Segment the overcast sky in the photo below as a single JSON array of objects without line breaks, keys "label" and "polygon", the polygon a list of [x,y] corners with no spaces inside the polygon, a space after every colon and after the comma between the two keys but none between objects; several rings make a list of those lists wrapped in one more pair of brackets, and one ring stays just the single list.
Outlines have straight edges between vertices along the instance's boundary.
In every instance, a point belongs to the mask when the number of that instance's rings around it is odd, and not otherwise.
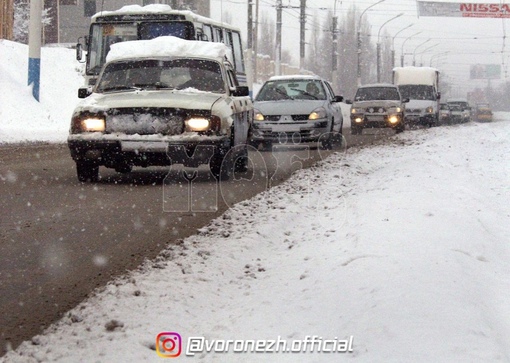
[{"label": "overcast sky", "polygon": [[[413,53],[417,64],[422,63],[426,66],[432,65],[441,69],[443,75],[449,78],[460,88],[473,88],[474,85],[483,87],[487,86],[487,81],[469,81],[469,67],[473,64],[502,64],[502,81],[507,70],[510,78],[510,69],[506,66],[510,59],[510,40],[504,41],[504,36],[510,35],[510,20],[496,19],[436,17],[417,17],[417,2],[413,0],[386,0],[367,11],[365,15],[372,26],[372,43],[376,42],[378,33],[384,23],[400,13],[404,14],[383,26],[381,36],[387,31],[392,38],[398,32],[409,25],[414,25],[396,35],[394,42],[397,60],[399,64],[403,41],[404,47],[405,59],[406,65],[412,65]],[[299,8],[283,10],[282,46],[291,51],[297,66],[299,62]],[[229,12],[232,16],[234,25],[240,27],[246,35],[247,6],[248,0],[211,0],[211,18],[220,19],[222,13]],[[323,28],[328,9],[333,9],[335,0],[307,0],[307,37],[311,34],[313,27]],[[353,3],[361,12],[378,0],[352,0],[344,1],[336,0],[336,10],[340,22]],[[265,13],[276,20],[275,0],[259,0],[261,14]],[[299,7],[300,0],[283,0],[283,5]],[[468,0],[473,3],[486,3],[490,1]],[[457,2],[443,0],[440,2]],[[411,36],[420,31],[419,35]],[[496,84],[501,82],[491,81]]]}]

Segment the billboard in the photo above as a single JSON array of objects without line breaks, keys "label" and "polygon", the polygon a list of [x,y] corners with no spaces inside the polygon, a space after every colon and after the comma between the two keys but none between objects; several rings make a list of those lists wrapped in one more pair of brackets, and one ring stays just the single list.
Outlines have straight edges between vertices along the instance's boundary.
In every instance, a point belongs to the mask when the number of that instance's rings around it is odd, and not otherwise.
[{"label": "billboard", "polygon": [[495,64],[477,64],[475,65],[471,65],[470,70],[470,79],[474,80],[477,79],[501,79],[501,65]]},{"label": "billboard", "polygon": [[418,16],[447,17],[481,18],[510,18],[510,4],[494,3],[458,3],[430,1],[417,1],[418,7]]}]

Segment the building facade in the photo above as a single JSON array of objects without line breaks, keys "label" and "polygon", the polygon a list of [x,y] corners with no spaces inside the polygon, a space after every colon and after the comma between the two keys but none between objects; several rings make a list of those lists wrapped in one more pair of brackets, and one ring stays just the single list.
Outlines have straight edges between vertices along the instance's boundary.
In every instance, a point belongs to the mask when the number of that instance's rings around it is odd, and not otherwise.
[{"label": "building facade", "polygon": [[[43,28],[43,44],[64,43],[76,43],[78,38],[88,34],[90,22],[90,17],[100,11],[111,11],[119,9],[126,5],[138,5],[143,6],[151,4],[166,4],[177,10],[189,10],[206,17],[210,17],[210,0],[43,0],[47,16],[51,20]],[[13,20],[14,16],[13,7],[29,9],[29,0],[0,0],[0,15],[1,19],[0,38],[12,40],[13,28]]]}]

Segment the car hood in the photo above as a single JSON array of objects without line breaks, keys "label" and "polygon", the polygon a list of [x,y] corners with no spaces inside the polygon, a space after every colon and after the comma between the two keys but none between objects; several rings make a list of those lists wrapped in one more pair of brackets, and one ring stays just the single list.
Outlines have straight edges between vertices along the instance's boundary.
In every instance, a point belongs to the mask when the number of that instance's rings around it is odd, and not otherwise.
[{"label": "car hood", "polygon": [[401,107],[402,103],[400,101],[394,100],[396,101],[390,100],[370,100],[366,101],[357,101],[353,103],[352,107],[355,108],[360,107],[358,108],[379,107]]},{"label": "car hood", "polygon": [[152,91],[139,90],[141,91],[119,92],[102,94],[94,93],[79,103],[74,112],[88,111],[95,112],[111,109],[120,108],[148,107],[165,108],[171,108],[211,110],[213,105],[218,99],[222,98],[223,95],[206,92],[188,92],[168,90],[156,90]]},{"label": "car hood", "polygon": [[254,102],[254,108],[258,109],[262,114],[267,115],[293,115],[310,114],[314,110],[319,107],[324,107],[326,100],[283,100],[281,101],[258,101]]}]

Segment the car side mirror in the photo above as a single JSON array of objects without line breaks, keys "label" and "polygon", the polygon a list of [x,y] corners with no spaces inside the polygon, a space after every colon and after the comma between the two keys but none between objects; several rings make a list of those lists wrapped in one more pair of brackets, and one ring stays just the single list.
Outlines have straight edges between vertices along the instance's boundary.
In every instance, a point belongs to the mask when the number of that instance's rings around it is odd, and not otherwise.
[{"label": "car side mirror", "polygon": [[76,46],[76,59],[77,61],[81,61],[83,57],[82,45],[81,43],[77,43]]},{"label": "car side mirror", "polygon": [[78,98],[85,98],[92,94],[92,92],[90,88],[86,87],[83,87],[78,89]]},{"label": "car side mirror", "polygon": [[238,86],[234,89],[236,90],[233,90],[232,95],[235,97],[249,96],[249,88],[246,86]]},{"label": "car side mirror", "polygon": [[410,99],[409,98],[405,98],[401,101],[404,103],[406,103],[410,102]]},{"label": "car side mirror", "polygon": [[439,91],[437,94],[437,98],[438,100],[441,99],[441,94]]},{"label": "car side mirror", "polygon": [[342,102],[343,100],[343,96],[336,95],[333,100],[333,102]]}]

